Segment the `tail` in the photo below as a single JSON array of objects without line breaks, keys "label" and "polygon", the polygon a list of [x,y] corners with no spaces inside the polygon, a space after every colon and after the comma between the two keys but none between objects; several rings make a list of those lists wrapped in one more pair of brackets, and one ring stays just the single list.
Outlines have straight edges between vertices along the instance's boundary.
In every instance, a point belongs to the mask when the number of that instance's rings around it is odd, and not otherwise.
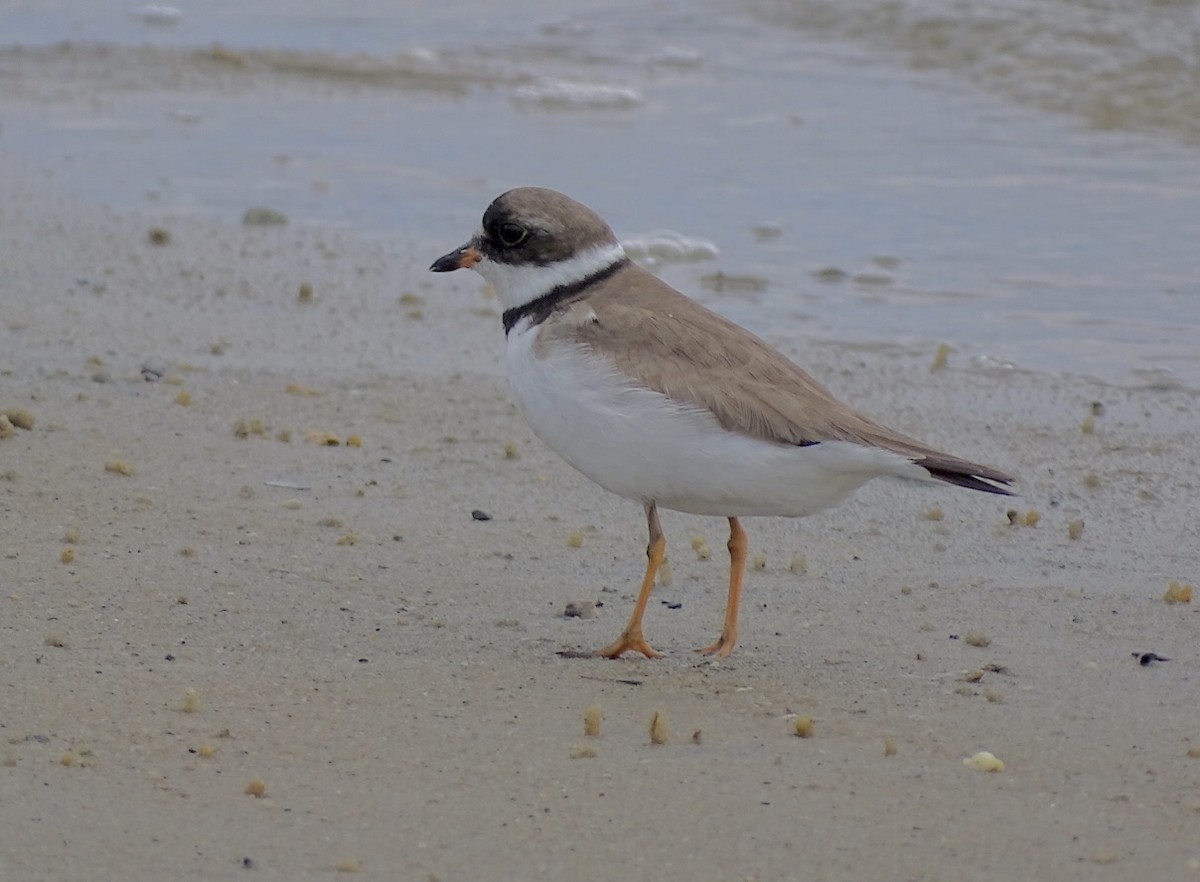
[{"label": "tail", "polygon": [[969,463],[962,463],[966,467],[938,465],[918,460],[917,464],[925,468],[933,478],[954,485],[978,491],[1007,496],[1015,495],[1011,488],[1012,478],[989,468]]}]

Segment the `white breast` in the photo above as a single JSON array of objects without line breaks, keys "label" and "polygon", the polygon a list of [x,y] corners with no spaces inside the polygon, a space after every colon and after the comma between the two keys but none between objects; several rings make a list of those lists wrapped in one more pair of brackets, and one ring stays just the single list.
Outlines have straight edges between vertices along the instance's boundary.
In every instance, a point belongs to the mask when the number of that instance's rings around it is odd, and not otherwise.
[{"label": "white breast", "polygon": [[766,441],[724,429],[709,410],[679,403],[620,373],[611,361],[577,344],[557,344],[535,356],[533,345],[540,328],[523,319],[508,333],[506,359],[508,378],[520,408],[536,434],[576,469],[609,491],[630,499],[656,502],[660,507],[702,515],[735,516],[763,515],[804,516],[836,504],[872,477],[887,475],[929,480],[928,472],[901,455],[845,442],[829,442],[803,447]]}]

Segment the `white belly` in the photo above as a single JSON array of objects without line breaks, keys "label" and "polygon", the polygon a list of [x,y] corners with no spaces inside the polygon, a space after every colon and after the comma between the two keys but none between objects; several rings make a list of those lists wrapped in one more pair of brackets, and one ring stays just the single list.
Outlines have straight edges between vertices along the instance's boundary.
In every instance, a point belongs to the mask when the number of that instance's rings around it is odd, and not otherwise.
[{"label": "white belly", "polygon": [[574,345],[560,345],[539,359],[533,354],[533,342],[538,330],[523,320],[507,336],[506,368],[517,402],[535,433],[575,468],[607,490],[624,497],[694,514],[725,516],[772,515],[798,517],[835,505],[866,481],[881,475],[928,479],[928,472],[898,454],[845,442],[830,442],[804,447],[767,441],[723,429],[709,410],[680,403],[629,381],[611,362]]}]

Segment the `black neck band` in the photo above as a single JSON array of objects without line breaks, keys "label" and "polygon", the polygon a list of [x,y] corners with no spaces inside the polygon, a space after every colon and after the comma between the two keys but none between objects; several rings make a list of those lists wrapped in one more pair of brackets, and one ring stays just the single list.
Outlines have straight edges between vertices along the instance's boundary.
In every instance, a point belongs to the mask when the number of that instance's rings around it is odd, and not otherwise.
[{"label": "black neck band", "polygon": [[621,258],[610,265],[576,282],[557,286],[545,294],[523,305],[504,311],[502,320],[506,336],[520,320],[531,316],[533,325],[540,324],[557,308],[581,295],[587,288],[610,277],[629,263],[629,258]]}]

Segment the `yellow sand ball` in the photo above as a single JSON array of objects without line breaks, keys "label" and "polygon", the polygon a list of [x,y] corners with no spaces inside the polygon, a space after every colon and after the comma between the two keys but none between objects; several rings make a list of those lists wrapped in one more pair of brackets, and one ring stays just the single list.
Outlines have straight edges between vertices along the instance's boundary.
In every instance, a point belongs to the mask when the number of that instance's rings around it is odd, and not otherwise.
[{"label": "yellow sand ball", "polygon": [[979,771],[990,772],[999,772],[1004,770],[1005,764],[991,753],[987,751],[981,751],[973,756],[963,759],[963,764],[969,768]]},{"label": "yellow sand ball", "polygon": [[661,745],[666,743],[668,739],[668,731],[665,718],[661,713],[656,711],[653,715],[650,723],[649,732],[651,743],[655,745]]},{"label": "yellow sand ball", "polygon": [[28,410],[18,407],[9,407],[0,412],[8,419],[12,426],[25,430],[33,430],[35,423],[35,418]]},{"label": "yellow sand ball", "polygon": [[185,690],[181,705],[181,710],[186,713],[195,713],[199,706],[198,697],[195,688],[189,688]]},{"label": "yellow sand ball", "polygon": [[1193,595],[1193,587],[1189,585],[1184,585],[1171,580],[1163,597],[1164,602],[1169,604],[1184,603],[1190,603]]},{"label": "yellow sand ball", "polygon": [[935,352],[934,357],[930,366],[930,371],[938,371],[945,367],[947,363],[949,354],[952,352],[951,347],[944,343],[940,344]]},{"label": "yellow sand ball", "polygon": [[814,731],[814,723],[811,717],[807,715],[799,715],[794,719],[793,734],[797,737],[804,738],[808,738],[812,736]]},{"label": "yellow sand ball", "polygon": [[597,705],[593,705],[586,710],[584,716],[584,734],[589,737],[598,737],[600,733],[600,726],[602,718],[602,713],[601,708]]}]

